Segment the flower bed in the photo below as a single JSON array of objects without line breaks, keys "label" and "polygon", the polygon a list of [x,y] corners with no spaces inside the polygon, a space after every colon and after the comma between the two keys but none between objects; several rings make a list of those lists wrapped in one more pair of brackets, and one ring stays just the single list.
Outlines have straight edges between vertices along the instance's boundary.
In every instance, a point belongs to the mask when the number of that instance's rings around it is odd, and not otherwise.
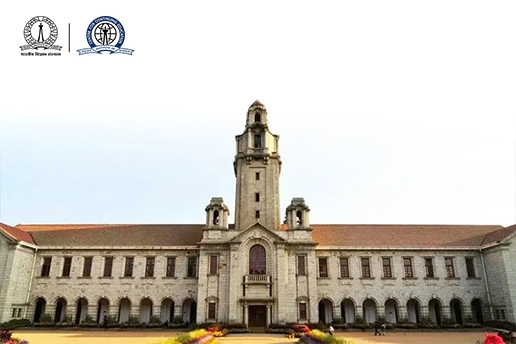
[{"label": "flower bed", "polygon": [[352,343],[347,341],[325,333],[319,330],[313,330],[300,337],[298,343],[311,344],[350,344]]},{"label": "flower bed", "polygon": [[4,329],[5,330],[0,330],[0,343],[3,344],[28,344],[30,343],[26,340],[13,337],[12,338],[12,333],[10,330]]},{"label": "flower bed", "polygon": [[169,338],[163,341],[158,342],[157,344],[212,344],[216,343],[216,339],[214,335],[208,331],[203,329],[198,329],[200,330],[196,330],[177,336],[178,337]]}]

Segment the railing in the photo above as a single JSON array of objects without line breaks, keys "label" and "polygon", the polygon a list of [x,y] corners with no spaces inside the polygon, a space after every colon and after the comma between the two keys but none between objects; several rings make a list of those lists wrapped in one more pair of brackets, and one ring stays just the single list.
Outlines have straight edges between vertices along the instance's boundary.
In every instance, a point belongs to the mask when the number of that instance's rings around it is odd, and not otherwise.
[{"label": "railing", "polygon": [[246,275],[244,280],[246,284],[251,284],[255,283],[257,284],[270,283],[270,276],[268,275],[262,274],[264,275]]}]

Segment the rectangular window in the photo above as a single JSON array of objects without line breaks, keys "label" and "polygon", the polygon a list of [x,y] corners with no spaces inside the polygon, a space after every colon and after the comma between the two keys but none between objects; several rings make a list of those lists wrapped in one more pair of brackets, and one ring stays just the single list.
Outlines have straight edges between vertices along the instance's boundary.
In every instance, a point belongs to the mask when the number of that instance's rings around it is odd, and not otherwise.
[{"label": "rectangular window", "polygon": [[467,277],[471,278],[475,278],[476,276],[476,274],[474,264],[474,259],[472,258],[465,258],[467,271]]},{"label": "rectangular window", "polygon": [[208,309],[208,319],[212,319],[212,320],[216,319],[216,303],[214,302],[209,302]]},{"label": "rectangular window", "polygon": [[327,258],[320,258],[318,259],[319,267],[319,277],[328,277],[328,271]]},{"label": "rectangular window", "polygon": [[257,172],[255,174],[255,180],[260,180],[260,174],[261,173]]},{"label": "rectangular window", "polygon": [[435,277],[434,273],[433,262],[433,258],[425,258],[425,269],[426,277],[429,278],[433,278]]},{"label": "rectangular window", "polygon": [[84,260],[83,273],[83,277],[91,277],[92,261],[92,257],[85,257]]},{"label": "rectangular window", "polygon": [[369,278],[371,277],[370,264],[369,258],[361,258],[362,277],[365,278]]},{"label": "rectangular window", "polygon": [[307,304],[305,303],[300,303],[299,306],[299,316],[300,320],[307,320]]},{"label": "rectangular window", "polygon": [[214,275],[218,274],[218,256],[216,255],[211,255],[209,261],[209,274]]},{"label": "rectangular window", "polygon": [[197,277],[197,258],[195,257],[188,257],[187,270],[187,277]]},{"label": "rectangular window", "polygon": [[166,277],[175,277],[175,266],[176,258],[174,257],[167,257],[167,264],[166,273]]},{"label": "rectangular window", "polygon": [[349,272],[349,262],[348,258],[340,258],[340,270],[341,276],[342,278],[346,278],[350,277]]},{"label": "rectangular window", "polygon": [[258,219],[260,218],[260,211],[255,211],[255,218]]},{"label": "rectangular window", "polygon": [[113,257],[104,257],[104,270],[103,277],[111,277],[112,275]]},{"label": "rectangular window", "polygon": [[133,275],[134,258],[132,257],[126,257],[125,260],[124,277],[132,277]]},{"label": "rectangular window", "polygon": [[297,258],[297,274],[300,275],[306,275],[306,256],[304,255],[298,255]]},{"label": "rectangular window", "polygon": [[49,277],[50,273],[50,272],[52,257],[44,257],[43,259],[43,263],[41,271],[41,277]]},{"label": "rectangular window", "polygon": [[64,260],[62,275],[64,277],[69,277],[70,275],[72,258],[70,257],[65,257]]},{"label": "rectangular window", "polygon": [[404,257],[403,260],[405,277],[408,278],[413,278],[413,271],[412,258],[408,257]]},{"label": "rectangular window", "polygon": [[391,259],[389,258],[382,258],[383,273],[383,277],[386,278],[391,278],[392,276],[392,272]]},{"label": "rectangular window", "polygon": [[17,314],[17,308],[13,308],[12,311],[12,318],[15,318]]},{"label": "rectangular window", "polygon": [[155,258],[153,257],[147,257],[146,260],[145,277],[153,277],[154,275]]},{"label": "rectangular window", "polygon": [[254,148],[262,148],[262,138],[261,134],[254,134]]},{"label": "rectangular window", "polygon": [[260,193],[255,193],[255,201],[258,202],[260,201]]},{"label": "rectangular window", "polygon": [[22,308],[18,308],[17,315],[18,318],[21,318],[22,316]]},{"label": "rectangular window", "polygon": [[453,260],[453,257],[446,257],[445,260],[445,264],[447,276],[449,278],[454,278],[455,276]]}]

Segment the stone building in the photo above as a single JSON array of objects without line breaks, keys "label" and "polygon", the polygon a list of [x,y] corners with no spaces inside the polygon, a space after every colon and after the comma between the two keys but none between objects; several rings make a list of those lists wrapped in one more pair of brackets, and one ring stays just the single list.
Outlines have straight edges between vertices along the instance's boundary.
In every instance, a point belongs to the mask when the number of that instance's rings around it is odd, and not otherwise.
[{"label": "stone building", "polygon": [[310,209],[303,198],[294,198],[285,211],[285,221],[281,217],[279,184],[281,165],[277,136],[269,130],[267,109],[257,100],[248,109],[244,133],[236,137],[237,152],[235,157],[236,195],[234,224],[230,224],[229,209],[222,198],[213,197],[205,209],[205,224],[188,225],[110,224],[64,225],[0,225],[0,323],[15,318],[28,318],[37,322],[44,314],[58,321],[69,319],[78,323],[88,318],[101,322],[105,314],[121,322],[136,318],[142,322],[149,322],[153,316],[167,322],[179,318],[191,322],[217,321],[262,326],[272,323],[331,321],[339,317],[350,324],[360,317],[371,323],[381,316],[393,324],[405,319],[415,323],[425,317],[439,323],[450,318],[458,322],[500,319],[516,322],[516,226],[480,225],[319,225],[310,223]]}]

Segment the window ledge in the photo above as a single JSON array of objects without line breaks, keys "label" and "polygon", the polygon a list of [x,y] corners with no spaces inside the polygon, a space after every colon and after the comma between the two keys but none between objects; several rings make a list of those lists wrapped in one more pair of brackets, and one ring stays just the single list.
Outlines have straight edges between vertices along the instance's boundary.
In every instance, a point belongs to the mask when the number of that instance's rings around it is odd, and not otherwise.
[{"label": "window ledge", "polygon": [[396,280],[396,277],[383,277],[380,279],[385,280]]},{"label": "window ledge", "polygon": [[449,280],[458,280],[461,278],[459,277],[447,277],[444,279]]},{"label": "window ledge", "polygon": [[305,273],[301,274],[297,274],[295,275],[296,277],[305,276],[306,278],[307,274]]},{"label": "window ledge", "polygon": [[113,277],[111,276],[100,276],[97,278],[102,279],[113,279]]},{"label": "window ledge", "polygon": [[35,278],[40,279],[50,279],[50,276],[38,276]]},{"label": "window ledge", "polygon": [[155,277],[153,276],[142,276],[141,279],[155,279]]},{"label": "window ledge", "polygon": [[160,278],[164,279],[177,279],[177,277],[175,276],[164,276]]},{"label": "window ledge", "polygon": [[90,276],[79,276],[76,278],[81,279],[92,279],[92,277]]},{"label": "window ledge", "polygon": [[419,278],[417,277],[403,277],[403,280],[416,280]]},{"label": "window ledge", "polygon": [[58,276],[57,279],[69,279],[72,277],[68,276]]},{"label": "window ledge", "polygon": [[119,279],[134,279],[134,276],[120,276]]},{"label": "window ledge", "polygon": [[339,279],[344,280],[351,280],[355,278],[351,277],[339,277]]},{"label": "window ledge", "polygon": [[183,278],[185,279],[199,279],[195,276],[187,276],[185,277]]},{"label": "window ledge", "polygon": [[376,278],[372,277],[360,277],[360,280],[373,280]]},{"label": "window ledge", "polygon": [[327,280],[328,279],[332,279],[328,276],[318,276],[317,279]]},{"label": "window ledge", "polygon": [[424,277],[425,280],[439,280],[439,277]]}]

